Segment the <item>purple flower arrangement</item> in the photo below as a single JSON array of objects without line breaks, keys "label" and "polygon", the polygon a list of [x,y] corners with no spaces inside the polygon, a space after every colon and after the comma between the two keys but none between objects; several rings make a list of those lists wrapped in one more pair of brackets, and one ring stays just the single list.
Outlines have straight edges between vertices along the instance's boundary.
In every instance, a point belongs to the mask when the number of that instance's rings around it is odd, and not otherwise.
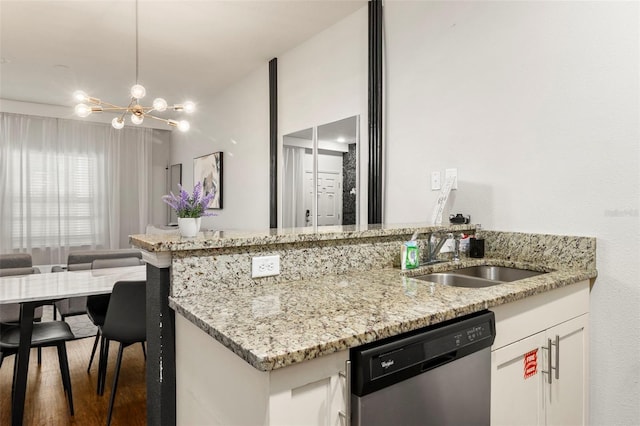
[{"label": "purple flower arrangement", "polygon": [[194,187],[193,194],[189,194],[179,183],[178,186],[180,190],[178,197],[172,192],[168,195],[163,195],[162,200],[175,210],[179,218],[198,218],[204,216],[215,216],[215,214],[207,212],[206,209],[210,202],[215,196],[215,189],[205,195],[202,192],[202,184],[199,180]]}]

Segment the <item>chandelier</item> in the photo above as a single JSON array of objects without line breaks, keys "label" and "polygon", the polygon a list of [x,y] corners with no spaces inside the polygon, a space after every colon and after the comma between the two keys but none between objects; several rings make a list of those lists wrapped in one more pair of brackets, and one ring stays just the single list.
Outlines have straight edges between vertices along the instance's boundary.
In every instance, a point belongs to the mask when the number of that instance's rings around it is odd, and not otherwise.
[{"label": "chandelier", "polygon": [[152,106],[141,106],[140,101],[146,94],[146,90],[142,85],[138,84],[139,60],[138,15],[138,0],[136,0],[135,22],[136,56],[136,84],[131,87],[130,94],[131,98],[128,106],[124,107],[112,104],[91,96],[81,90],[76,91],[73,95],[75,100],[80,103],[75,106],[75,114],[80,117],[86,117],[93,113],[110,112],[115,112],[120,114],[111,121],[112,126],[116,129],[123,129],[126,115],[130,113],[130,120],[133,124],[138,125],[142,124],[145,117],[161,121],[172,127],[175,127],[182,131],[188,131],[190,127],[189,121],[183,120],[165,119],[152,114],[154,112],[162,112],[167,110],[180,111],[191,113],[195,110],[195,104],[189,101],[179,104],[169,105],[165,99],[161,98],[157,98],[153,100]]}]

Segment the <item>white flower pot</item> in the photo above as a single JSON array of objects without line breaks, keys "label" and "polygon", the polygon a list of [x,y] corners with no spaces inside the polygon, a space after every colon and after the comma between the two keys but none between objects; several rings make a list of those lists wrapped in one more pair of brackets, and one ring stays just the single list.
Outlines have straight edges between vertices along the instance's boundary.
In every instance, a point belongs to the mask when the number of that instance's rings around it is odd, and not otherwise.
[{"label": "white flower pot", "polygon": [[179,229],[181,236],[186,237],[195,237],[200,229],[201,222],[201,218],[178,218],[178,223]]}]

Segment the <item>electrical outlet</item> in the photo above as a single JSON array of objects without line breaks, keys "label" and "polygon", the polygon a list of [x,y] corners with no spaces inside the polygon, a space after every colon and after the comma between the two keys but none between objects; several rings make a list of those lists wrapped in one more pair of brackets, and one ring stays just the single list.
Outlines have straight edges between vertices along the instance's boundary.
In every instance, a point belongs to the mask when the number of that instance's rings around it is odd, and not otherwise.
[{"label": "electrical outlet", "polygon": [[453,177],[454,178],[453,183],[451,188],[452,190],[457,189],[458,189],[457,168],[451,168],[445,170],[445,180],[447,180],[451,177]]},{"label": "electrical outlet", "polygon": [[280,255],[274,255],[272,256],[268,256],[252,257],[252,273],[251,277],[254,278],[271,276],[280,275]]}]

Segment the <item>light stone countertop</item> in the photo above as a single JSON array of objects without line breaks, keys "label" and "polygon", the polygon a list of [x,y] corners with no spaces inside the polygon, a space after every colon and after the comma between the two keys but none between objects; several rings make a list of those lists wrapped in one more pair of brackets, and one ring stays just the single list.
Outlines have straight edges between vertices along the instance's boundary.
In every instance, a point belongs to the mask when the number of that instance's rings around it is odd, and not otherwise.
[{"label": "light stone countertop", "polygon": [[43,300],[50,300],[101,294],[110,294],[116,281],[146,280],[146,266],[135,266],[101,269],[70,271],[55,273],[42,273],[18,276],[6,276],[0,277],[0,305],[7,304]]},{"label": "light stone countertop", "polygon": [[515,267],[544,271],[552,270],[544,265],[485,258],[481,259],[466,259],[459,263],[444,263],[411,271],[390,268],[333,275],[290,282],[270,283],[240,288],[231,288],[205,294],[171,298],[169,303],[172,308],[259,370],[268,371],[423,327],[596,277],[596,269],[563,269],[526,279],[485,288],[475,289],[454,287],[413,279],[408,276],[483,264]]},{"label": "light stone countertop", "polygon": [[398,224],[386,225],[374,224],[368,225],[330,226],[260,230],[256,231],[214,231],[206,230],[198,233],[196,237],[190,238],[182,237],[178,234],[177,227],[175,233],[148,234],[130,235],[130,243],[136,247],[152,252],[171,252],[192,250],[211,249],[230,247],[242,247],[292,243],[327,241],[364,238],[375,238],[402,235],[412,235],[416,230],[422,234],[430,232],[459,232],[477,229],[475,224],[432,226],[420,223],[418,224]]}]

